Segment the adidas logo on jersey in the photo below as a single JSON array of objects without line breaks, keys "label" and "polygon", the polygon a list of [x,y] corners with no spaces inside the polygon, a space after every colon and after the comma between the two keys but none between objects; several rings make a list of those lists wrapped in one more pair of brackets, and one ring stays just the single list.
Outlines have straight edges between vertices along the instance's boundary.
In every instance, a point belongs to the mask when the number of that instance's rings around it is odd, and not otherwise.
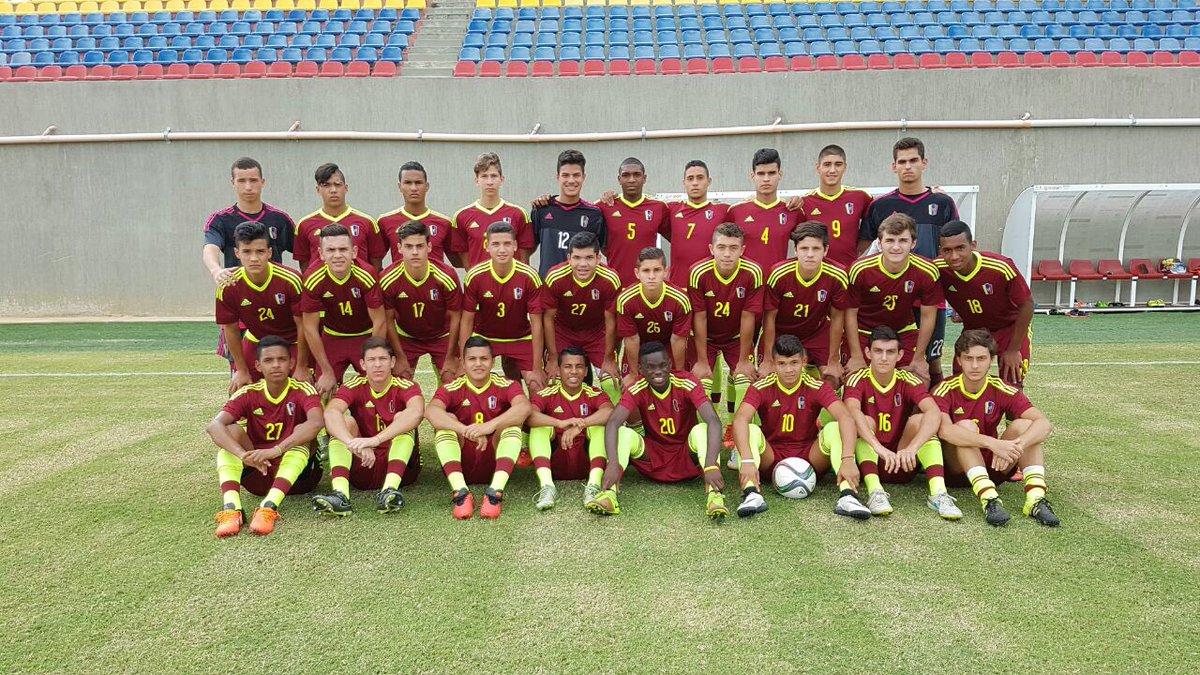
[{"label": "adidas logo on jersey", "polygon": [[494,297],[491,291],[486,291],[483,297],[488,298],[492,298]]},{"label": "adidas logo on jersey", "polygon": [[574,291],[568,290],[563,293],[564,297],[573,297],[573,292]]},{"label": "adidas logo on jersey", "polygon": [[794,295],[792,291],[788,291],[784,293],[783,297],[788,298],[794,298]]},{"label": "adidas logo on jersey", "polygon": [[264,413],[261,407],[260,407],[253,410],[253,414],[255,415],[262,416]]},{"label": "adidas logo on jersey", "polygon": [[398,298],[402,299],[406,299],[409,297],[406,292],[402,291],[398,294]]},{"label": "adidas logo on jersey", "polygon": [[951,285],[948,288],[949,291],[953,292],[957,292],[955,286]]},{"label": "adidas logo on jersey", "polygon": [[462,404],[464,407],[472,405],[470,399],[466,399]]},{"label": "adidas logo on jersey", "polygon": [[707,290],[705,294],[705,297],[715,297],[715,293],[711,290]]},{"label": "adidas logo on jersey", "polygon": [[240,306],[250,306],[252,303],[247,299],[243,299]]},{"label": "adidas logo on jersey", "polygon": [[754,222],[754,220],[752,216],[747,216],[743,222],[752,223]]},{"label": "adidas logo on jersey", "polygon": [[655,410],[656,408],[655,404],[651,403],[648,407],[647,410]]},{"label": "adidas logo on jersey", "polygon": [[613,213],[614,218],[615,217],[619,217],[622,215],[620,211],[619,210],[615,210]]},{"label": "adidas logo on jersey", "polygon": [[962,407],[958,407],[954,412],[955,415],[962,415],[966,413]]},{"label": "adidas logo on jersey", "polygon": [[564,413],[564,409],[560,406],[557,406],[553,411],[554,413],[558,413],[560,414]]},{"label": "adidas logo on jersey", "polygon": [[870,404],[875,404],[875,398],[874,396],[870,396],[867,402]]},{"label": "adidas logo on jersey", "polygon": [[544,218],[545,220],[550,221],[548,220],[553,220],[553,217],[552,213],[547,213]]},{"label": "adidas logo on jersey", "polygon": [[680,213],[676,213],[675,218],[679,218],[682,219],[683,217],[683,215],[681,211]]},{"label": "adidas logo on jersey", "polygon": [[814,208],[810,213],[810,215],[821,215],[821,212],[819,208]]},{"label": "adidas logo on jersey", "polygon": [[634,317],[636,319],[643,319],[644,317],[645,316],[641,313],[637,313]]},{"label": "adidas logo on jersey", "polygon": [[468,226],[468,228],[472,229],[476,229],[479,227],[479,223],[476,221],[472,221]]},{"label": "adidas logo on jersey", "polygon": [[365,407],[370,408],[374,408],[375,406],[373,402],[372,401],[368,401],[365,405]]},{"label": "adidas logo on jersey", "polygon": [[330,298],[334,297],[332,293],[328,291],[327,291],[323,294],[322,298]]},{"label": "adidas logo on jersey", "polygon": [[869,289],[869,292],[873,292],[876,293],[880,292],[880,288],[878,286],[874,286]]},{"label": "adidas logo on jersey", "polygon": [[781,407],[781,403],[777,400],[776,400],[772,403],[771,407],[773,408],[777,407]]}]

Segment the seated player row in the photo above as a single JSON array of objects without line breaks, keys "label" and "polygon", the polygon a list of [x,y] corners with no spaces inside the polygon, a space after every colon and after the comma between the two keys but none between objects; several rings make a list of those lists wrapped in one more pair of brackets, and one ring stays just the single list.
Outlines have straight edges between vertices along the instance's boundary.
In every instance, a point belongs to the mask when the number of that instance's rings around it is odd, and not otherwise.
[{"label": "seated player row", "polygon": [[[286,339],[268,335],[256,345],[256,364],[264,379],[239,389],[207,428],[217,448],[217,466],[224,506],[217,516],[217,537],[235,536],[243,526],[240,487],[264,497],[249,527],[257,535],[271,534],[279,517],[278,507],[289,492],[313,490],[321,475],[309,448],[323,426],[329,431],[332,493],[312,498],[315,510],[338,517],[351,514],[349,486],[378,490],[376,509],[383,513],[398,511],[404,502],[399,487],[409,476],[417,426],[425,418],[435,430],[435,449],[451,489],[454,518],[470,519],[476,509],[468,484],[486,484],[479,516],[499,518],[506,486],[522,444],[522,427],[530,427],[530,450],[541,488],[536,498],[538,509],[553,508],[559,496],[553,480],[586,479],[585,506],[594,513],[620,514],[617,496],[622,475],[630,463],[649,480],[673,483],[702,477],[706,495],[705,514],[712,519],[727,516],[720,465],[721,422],[699,382],[689,374],[673,371],[666,346],[654,341],[639,346],[640,378],[625,391],[615,408],[604,394],[586,384],[591,367],[583,350],[568,348],[559,354],[560,381],[528,398],[517,383],[492,372],[494,358],[489,341],[473,335],[463,349],[466,374],[439,387],[427,406],[416,383],[393,376],[394,352],[388,341],[372,337],[361,347],[360,376],[343,384],[325,409],[313,386],[290,377],[295,362]],[[1022,469],[1026,491],[1025,514],[1046,525],[1058,525],[1045,494],[1042,443],[1051,431],[1049,422],[1020,391],[987,374],[997,348],[987,331],[965,331],[954,348],[963,373],[939,385],[932,399],[917,378],[895,368],[901,340],[885,326],[874,331],[869,342],[870,366],[849,377],[844,404],[827,384],[806,373],[806,350],[796,336],[780,336],[772,346],[773,373],[753,386],[733,419],[744,517],[767,511],[759,476],[784,457],[803,457],[818,474],[834,469],[839,491],[834,513],[860,519],[893,512],[880,481],[909,482],[919,462],[930,484],[929,506],[948,520],[962,517],[947,491],[942,452],[947,448],[950,476],[970,483],[990,524],[1001,525],[1009,519],[994,486]],[[858,499],[859,467],[868,492],[867,507]],[[833,418],[819,426],[823,409]],[[998,424],[1010,420],[1002,434]]]}]

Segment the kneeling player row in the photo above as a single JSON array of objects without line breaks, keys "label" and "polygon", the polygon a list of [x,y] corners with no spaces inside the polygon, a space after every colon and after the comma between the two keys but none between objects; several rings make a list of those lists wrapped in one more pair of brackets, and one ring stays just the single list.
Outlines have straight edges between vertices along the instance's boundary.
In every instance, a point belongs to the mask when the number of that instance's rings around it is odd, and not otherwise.
[{"label": "kneeling player row", "polygon": [[[237,534],[243,525],[240,486],[265,497],[249,527],[257,534],[270,534],[279,517],[277,507],[291,490],[310,491],[321,476],[307,449],[323,426],[328,429],[333,493],[313,498],[314,509],[332,515],[350,514],[349,486],[378,490],[377,509],[384,513],[398,510],[404,501],[399,490],[413,453],[416,427],[426,418],[436,431],[435,448],[451,488],[454,518],[469,519],[476,509],[467,483],[487,483],[479,515],[498,519],[507,482],[522,446],[522,427],[530,426],[529,446],[541,488],[535,501],[542,510],[556,505],[555,479],[586,479],[585,506],[594,513],[619,514],[617,495],[623,471],[630,464],[652,481],[677,482],[703,476],[708,517],[727,516],[720,463],[722,425],[702,386],[691,375],[671,371],[671,359],[662,343],[644,343],[639,352],[640,377],[614,407],[604,394],[584,383],[592,369],[583,352],[570,348],[559,354],[561,381],[527,398],[518,384],[491,372],[495,360],[489,342],[474,336],[464,348],[465,375],[439,388],[427,407],[416,384],[391,375],[395,357],[388,342],[373,337],[362,347],[362,376],[345,383],[324,410],[313,386],[288,377],[294,365],[286,340],[270,337],[259,342],[256,361],[264,379],[240,389],[208,427],[218,449],[217,463],[225,507],[217,516],[219,537]],[[1008,520],[994,485],[1022,469],[1027,491],[1026,514],[1047,525],[1058,524],[1046,499],[1041,443],[1050,434],[1049,422],[1021,393],[987,374],[997,347],[985,331],[966,331],[955,347],[963,374],[940,385],[932,401],[916,378],[895,368],[900,342],[893,331],[881,327],[870,340],[871,365],[850,377],[843,403],[827,384],[807,373],[804,347],[795,336],[781,336],[773,346],[774,373],[753,386],[735,416],[733,431],[743,501],[737,513],[746,517],[766,510],[759,476],[785,457],[804,457],[818,473],[833,467],[840,488],[835,512],[860,519],[892,512],[881,481],[908,481],[920,462],[930,482],[930,507],[949,520],[962,516],[945,490],[942,450],[947,447],[951,476],[968,481],[983,505],[988,522],[998,525]],[[858,499],[859,463],[868,492],[866,508]],[[818,417],[824,409],[833,417],[818,431]],[[1005,416],[1011,421],[1002,435],[997,430]]]}]

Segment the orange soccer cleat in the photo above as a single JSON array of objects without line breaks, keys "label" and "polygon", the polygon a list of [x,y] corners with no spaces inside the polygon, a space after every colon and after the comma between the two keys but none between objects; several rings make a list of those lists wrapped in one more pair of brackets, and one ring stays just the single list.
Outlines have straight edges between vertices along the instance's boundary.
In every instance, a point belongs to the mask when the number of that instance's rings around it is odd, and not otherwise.
[{"label": "orange soccer cleat", "polygon": [[255,534],[262,536],[268,535],[273,532],[276,523],[281,517],[278,511],[273,508],[260,507],[255,510],[250,526],[250,530]]},{"label": "orange soccer cleat", "polygon": [[723,441],[723,447],[726,449],[732,449],[735,445],[733,434],[733,429],[732,424],[726,425]]},{"label": "orange soccer cleat", "polygon": [[453,509],[453,517],[458,520],[467,520],[472,518],[475,507],[473,497],[469,489],[463,488],[452,497]]},{"label": "orange soccer cleat", "polygon": [[533,463],[531,455],[528,449],[523,447],[519,454],[515,465],[520,468],[529,468]]},{"label": "orange soccer cleat", "polygon": [[487,519],[496,519],[500,518],[503,497],[503,493],[495,490],[489,487],[485,491],[484,501],[482,502],[480,510],[480,517]]},{"label": "orange soccer cleat", "polygon": [[219,538],[225,538],[237,535],[239,533],[244,521],[244,516],[242,510],[230,509],[220,511],[214,518],[217,524],[216,535]]}]

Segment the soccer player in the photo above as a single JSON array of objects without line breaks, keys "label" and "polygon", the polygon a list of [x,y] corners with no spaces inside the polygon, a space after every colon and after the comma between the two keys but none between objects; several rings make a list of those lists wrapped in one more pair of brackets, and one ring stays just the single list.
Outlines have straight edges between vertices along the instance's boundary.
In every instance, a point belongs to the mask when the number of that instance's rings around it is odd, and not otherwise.
[{"label": "soccer player", "polygon": [[[964,330],[986,329],[996,341],[999,349],[999,372],[1002,380],[1020,387],[1028,370],[1031,351],[1031,329],[1034,305],[1028,284],[1010,259],[994,253],[978,251],[969,226],[965,222],[954,220],[942,227],[940,242],[941,256],[933,261],[940,271],[940,280],[946,299],[962,319]],[[958,363],[955,359],[954,368],[957,373]]]},{"label": "soccer player", "polygon": [[[825,261],[828,245],[828,229],[823,223],[810,221],[799,225],[792,236],[797,257],[777,264],[768,277],[764,294],[763,345],[773,345],[778,336],[791,335],[798,337],[804,345],[808,363],[820,369],[821,377],[837,388],[843,374],[839,352],[845,325],[845,310],[849,307],[848,276],[841,268]],[[765,358],[759,369],[759,376],[764,377],[770,373],[773,361]]]},{"label": "soccer player", "polygon": [[[856,429],[849,411],[830,386],[806,373],[806,354],[803,344],[796,336],[782,335],[774,342],[772,350],[773,366],[771,374],[751,386],[733,419],[734,441],[740,461],[739,477],[743,493],[743,502],[738,508],[738,516],[748,516],[767,510],[760,492],[760,474],[769,475],[778,461],[788,456],[807,460],[818,477],[833,467],[839,492],[833,513],[861,520],[869,518],[871,513],[858,499],[859,472],[854,459]],[[835,420],[818,429],[817,421],[822,410],[826,410]],[[752,422],[757,413],[762,426]]]},{"label": "soccer player", "polygon": [[428,355],[442,382],[450,381],[457,376],[460,366],[458,351],[462,304],[462,292],[456,272],[444,263],[429,259],[429,231],[423,222],[410,222],[396,231],[402,258],[380,275],[380,290],[395,328],[386,332],[396,354],[397,366],[393,374],[410,379],[420,356]]},{"label": "soccer player", "polygon": [[[592,364],[599,364],[602,390],[615,400],[619,397],[619,369],[615,361],[616,345],[616,301],[621,289],[618,274],[599,261],[599,239],[591,232],[579,232],[571,238],[569,261],[553,267],[545,277],[541,304],[543,308],[543,330],[548,354],[557,354],[567,348],[578,348],[586,354]],[[547,364],[547,377],[552,379],[560,374],[553,364]]]},{"label": "soccer player", "polygon": [[540,486],[534,502],[539,510],[552,509],[559,497],[553,480],[585,480],[584,505],[599,494],[602,476],[605,468],[604,427],[613,409],[613,404],[607,395],[587,383],[592,367],[587,354],[582,348],[571,346],[563,349],[557,356],[559,381],[531,396],[532,410],[529,417],[529,448]]},{"label": "soccer player", "polygon": [[404,258],[398,231],[410,222],[423,223],[428,233],[429,258],[439,263],[445,262],[447,245],[452,234],[453,224],[446,216],[429,208],[426,201],[430,186],[425,168],[420,162],[410,161],[400,166],[398,187],[404,202],[404,206],[379,216],[377,223],[390,251],[392,264],[400,262]]},{"label": "soccer player", "polygon": [[753,157],[751,178],[755,188],[755,197],[730,206],[727,215],[728,221],[736,223],[744,230],[746,237],[745,257],[766,270],[787,258],[789,237],[799,220],[799,212],[788,210],[787,206],[778,196],[778,188],[783,176],[781,157],[776,149],[764,148],[757,150]]},{"label": "soccer player", "polygon": [[465,276],[459,352],[465,360],[465,343],[475,333],[488,340],[491,346],[488,351],[503,357],[502,368],[511,380],[523,380],[532,392],[541,389],[545,384],[542,308],[539,296],[542,284],[536,272],[526,264],[515,259],[518,244],[512,224],[497,222],[487,228],[487,242],[490,259],[471,268]]},{"label": "soccer player", "polygon": [[657,246],[657,237],[661,234],[669,237],[669,213],[666,203],[647,197],[644,193],[646,174],[644,164],[636,157],[628,157],[621,162],[617,177],[622,193],[613,200],[607,194],[598,204],[604,215],[607,231],[605,242],[605,252],[608,265],[618,272],[624,287],[633,284],[638,280],[635,273],[639,263],[639,255],[645,248]]},{"label": "soccer player", "polygon": [[[933,394],[941,412],[940,436],[945,444],[947,475],[952,485],[969,485],[982,504],[986,522],[997,526],[1005,524],[1010,518],[999,497],[995,485],[1011,478],[1018,469],[1022,472],[1025,493],[1024,514],[1044,525],[1054,527],[1061,524],[1046,497],[1043,443],[1052,432],[1051,423],[1021,391],[988,374],[998,350],[996,342],[985,329],[964,330],[953,347],[961,373],[941,383]],[[1003,432],[998,431],[1002,419],[1009,420]]]},{"label": "soccer player", "polygon": [[331,224],[339,224],[347,229],[357,250],[356,258],[360,265],[369,264],[373,270],[382,269],[382,262],[387,252],[387,245],[375,220],[345,203],[349,187],[342,171],[335,163],[325,163],[315,170],[316,190],[322,201],[321,209],[303,218],[296,226],[294,257],[302,272],[307,272],[310,265],[319,264],[320,236],[324,228]]},{"label": "soccer player", "polygon": [[628,373],[625,377],[625,386],[631,386],[640,376],[638,369],[640,344],[669,340],[671,358],[675,370],[685,371],[691,368],[688,356],[688,345],[692,324],[692,308],[686,292],[667,283],[666,255],[659,248],[646,248],[640,254],[636,270],[638,283],[625,288],[618,297],[616,306],[617,324],[617,336],[622,340]]},{"label": "soccer player", "polygon": [[472,336],[466,340],[463,351],[465,375],[439,387],[426,409],[426,418],[435,430],[435,448],[452,491],[453,517],[462,520],[471,518],[474,512],[474,499],[467,485],[490,482],[485,490],[479,516],[493,520],[500,516],[504,491],[521,449],[521,427],[530,413],[530,404],[518,383],[491,372],[494,360],[490,343],[482,337]]},{"label": "soccer player", "polygon": [[370,271],[361,267],[355,260],[357,252],[350,233],[342,224],[336,223],[323,228],[320,237],[320,254],[324,262],[321,266],[311,268],[305,278],[301,307],[306,343],[311,350],[317,371],[317,390],[324,397],[331,395],[349,367],[358,365],[363,344],[369,336],[384,337],[387,315],[378,283]]},{"label": "soccer player", "polygon": [[352,484],[356,489],[377,490],[376,507],[379,514],[399,511],[403,504],[403,496],[399,489],[403,480],[410,484],[420,472],[419,461],[410,463],[414,451],[416,428],[424,418],[424,403],[419,386],[413,382],[392,376],[395,365],[394,350],[385,338],[371,336],[363,344],[358,368],[362,375],[342,385],[326,407],[324,414],[325,427],[331,437],[328,450],[333,493],[312,498],[313,509],[325,515],[347,516],[352,513],[348,490]]},{"label": "soccer player", "polygon": [[941,423],[940,410],[921,381],[914,374],[895,368],[900,352],[900,340],[895,331],[885,325],[872,330],[868,345],[870,366],[849,375],[842,397],[853,418],[858,432],[855,455],[867,492],[866,506],[874,516],[890,515],[893,510],[882,483],[909,483],[914,477],[918,463],[923,468],[929,487],[927,505],[946,520],[957,520],[963,516],[954,499],[946,491],[942,446],[936,435]]},{"label": "soccer player", "polygon": [[[900,365],[928,383],[933,374],[940,380],[940,360],[926,361],[927,348],[934,335],[935,319],[944,300],[936,268],[931,261],[912,253],[918,227],[912,218],[902,213],[896,213],[886,218],[879,228],[880,253],[861,259],[852,266],[849,273],[850,306],[846,314],[846,333],[852,336],[858,334],[859,340],[848,340],[850,356],[846,369],[852,373],[865,367],[864,353],[867,338],[875,327],[885,325],[896,331],[901,339]],[[913,321],[913,306],[919,306],[918,322]]]},{"label": "soccer player", "polygon": [[[623,472],[630,462],[645,477],[657,482],[674,483],[703,476],[706,494],[705,514],[714,520],[728,515],[723,493],[724,482],[718,462],[721,443],[721,422],[701,384],[689,374],[672,370],[670,356],[664,344],[655,341],[644,343],[639,347],[639,372],[643,374],[624,394],[607,422],[604,435],[606,462],[601,492],[585,504],[588,510],[603,515],[615,515],[620,513],[617,495]],[[645,428],[645,438],[624,424],[633,417],[639,419]]]},{"label": "soccer player", "polygon": [[308,352],[303,333],[300,304],[302,292],[301,276],[292,269],[270,262],[271,252],[266,228],[262,223],[246,222],[235,228],[236,256],[242,265],[216,288],[215,319],[222,330],[235,366],[228,389],[231,394],[263,376],[255,364],[256,346],[260,339],[269,335],[281,337],[294,347],[295,370],[293,377],[299,381],[311,380],[308,370]]},{"label": "soccer player", "polygon": [[310,492],[320,479],[320,466],[311,464],[306,445],[314,439],[323,426],[321,402],[313,386],[288,377],[295,365],[288,340],[269,334],[256,343],[256,370],[263,372],[263,379],[238,389],[208,426],[207,433],[218,447],[216,460],[224,507],[216,516],[216,536],[222,538],[238,534],[244,522],[240,492],[243,485],[252,494],[264,497],[250,524],[251,531],[259,535],[270,535],[279,519],[278,508],[287,494]]},{"label": "soccer player", "polygon": [[570,254],[570,241],[579,233],[592,233],[602,249],[607,235],[603,211],[598,207],[582,200],[581,194],[585,179],[586,158],[577,150],[566,150],[558,155],[557,166],[558,195],[538,200],[531,214],[531,225],[539,253],[539,274],[544,279],[552,268],[567,261]]},{"label": "soccer player", "polygon": [[528,262],[536,243],[528,215],[524,209],[502,199],[500,193],[504,177],[499,157],[493,153],[483,153],[477,159],[474,166],[475,182],[480,191],[480,199],[458,211],[453,216],[454,227],[448,250],[456,264],[468,270],[489,260],[487,233],[490,224],[501,222],[511,226],[518,246],[517,257],[521,262]]},{"label": "soccer player", "polygon": [[819,186],[802,197],[800,207],[803,220],[823,223],[828,227],[829,239],[827,260],[847,270],[859,255],[857,242],[861,220],[866,214],[872,202],[871,196],[865,191],[844,185],[842,181],[848,167],[845,150],[837,145],[828,145],[819,152],[816,168]]},{"label": "soccer player", "polygon": [[[715,371],[720,370],[722,356],[729,369],[734,389],[734,407],[739,406],[756,372],[753,355],[758,323],[762,313],[763,272],[756,264],[742,257],[744,249],[744,233],[736,223],[724,223],[715,230],[709,249],[711,256],[692,266],[688,288],[690,303],[695,312],[692,316],[693,330],[698,357],[692,371],[704,385],[706,392],[712,390]],[[732,437],[727,435],[728,446],[732,446]]]},{"label": "soccer player", "polygon": [[668,204],[670,215],[670,234],[667,238],[671,241],[669,282],[684,289],[689,282],[689,272],[693,263],[710,255],[709,248],[714,232],[719,225],[728,221],[727,214],[729,205],[721,203],[713,203],[707,198],[712,181],[707,164],[700,160],[691,160],[685,165],[684,186],[687,197],[684,202],[672,202]]}]

